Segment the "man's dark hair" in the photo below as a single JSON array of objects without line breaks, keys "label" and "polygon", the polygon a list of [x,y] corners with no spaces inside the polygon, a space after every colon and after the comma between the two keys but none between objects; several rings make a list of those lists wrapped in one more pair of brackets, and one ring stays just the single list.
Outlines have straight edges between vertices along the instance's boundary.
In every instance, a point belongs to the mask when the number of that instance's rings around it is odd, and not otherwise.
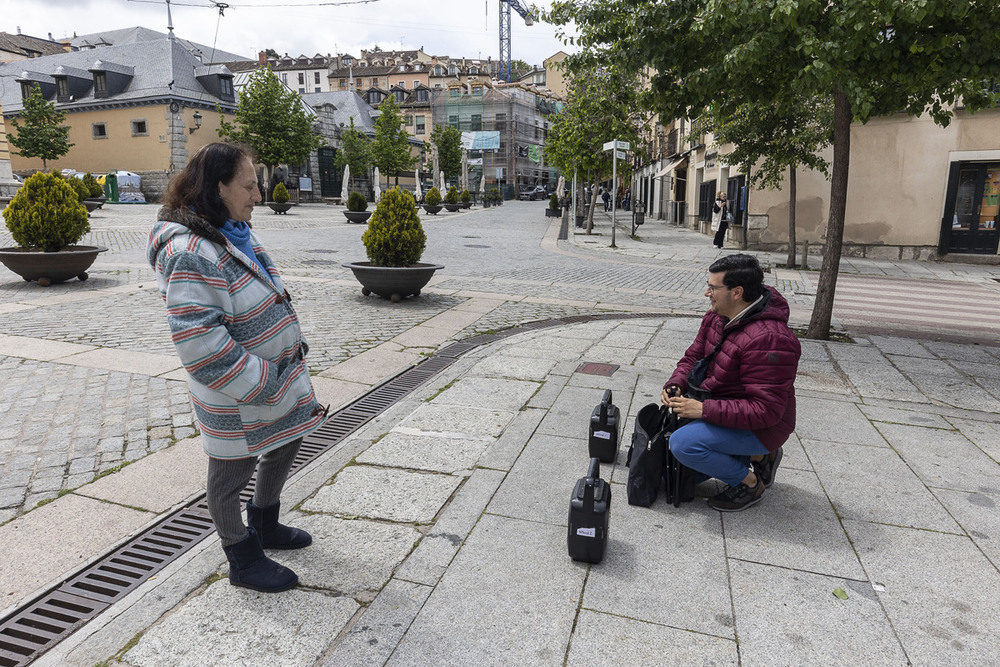
[{"label": "man's dark hair", "polygon": [[191,208],[215,227],[222,227],[229,216],[229,212],[219,193],[219,184],[229,184],[236,175],[244,160],[249,158],[253,163],[253,156],[247,147],[221,142],[213,142],[202,147],[189,160],[186,165],[170,182],[165,197],[165,204],[168,208],[175,209]]},{"label": "man's dark hair", "polygon": [[739,286],[744,288],[743,300],[751,304],[763,294],[763,272],[756,257],[745,254],[732,254],[719,258],[709,268],[709,273],[724,273],[723,284],[731,289]]}]

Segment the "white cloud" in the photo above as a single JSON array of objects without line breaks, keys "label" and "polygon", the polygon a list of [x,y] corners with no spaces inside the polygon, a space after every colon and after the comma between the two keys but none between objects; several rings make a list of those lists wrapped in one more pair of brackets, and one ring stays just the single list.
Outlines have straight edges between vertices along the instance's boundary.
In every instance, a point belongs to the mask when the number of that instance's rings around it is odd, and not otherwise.
[{"label": "white cloud", "polygon": [[[499,58],[499,0],[379,0],[363,5],[318,6],[335,0],[231,0],[221,17],[210,0],[171,0],[171,12],[176,35],[186,39],[250,57],[266,47],[295,56],[343,52],[355,55],[376,45],[386,50],[423,48],[428,54],[476,58]],[[23,34],[46,38],[50,32],[55,39],[138,25],[166,33],[166,4],[161,0],[3,0],[5,23],[0,29],[13,34],[19,26]],[[554,26],[538,22],[529,28],[513,10],[511,14],[511,57],[540,65],[542,60],[560,50],[573,50],[557,39]],[[549,2],[537,2],[538,7],[548,7]]]}]

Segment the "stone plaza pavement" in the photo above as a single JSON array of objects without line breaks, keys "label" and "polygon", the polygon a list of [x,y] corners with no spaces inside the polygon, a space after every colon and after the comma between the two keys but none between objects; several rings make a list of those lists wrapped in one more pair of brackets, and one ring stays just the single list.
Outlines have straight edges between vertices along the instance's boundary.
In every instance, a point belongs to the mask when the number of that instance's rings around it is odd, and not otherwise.
[{"label": "stone plaza pavement", "polygon": [[[556,241],[558,226],[541,221],[541,204],[510,202],[504,207],[424,220],[429,239],[425,260],[444,258],[445,269],[419,299],[393,305],[364,297],[339,262],[360,257],[360,227],[333,221],[329,207],[299,207],[288,218],[255,217],[258,230],[287,277],[309,337],[316,391],[337,408],[450,342],[535,320],[583,314],[643,312],[650,317],[614,318],[529,331],[477,347],[293,476],[282,499],[287,521],[311,531],[315,543],[303,551],[272,554],[301,575],[299,588],[273,596],[230,587],[218,539],[212,535],[35,661],[38,665],[328,665],[984,664],[1000,627],[994,611],[999,588],[1000,347],[957,340],[855,332],[853,343],[804,341],[797,388],[800,415],[776,481],[760,504],[743,513],[717,514],[700,499],[676,509],[660,500],[650,509],[626,504],[624,455],[636,411],[655,397],[698,326],[706,266],[719,254],[702,235],[651,221],[635,240],[617,229],[618,250],[607,249],[608,219],[598,219],[599,236]],[[1,617],[202,492],[206,465],[150,273],[140,255],[153,208],[115,209],[94,221],[94,239],[113,248],[89,281],[50,288],[0,281],[1,480],[10,497],[0,534]],[[568,500],[574,481],[586,473],[588,416],[607,388],[626,417],[618,464],[601,466],[613,489],[609,548],[601,565],[574,564],[566,550]],[[975,287],[996,298],[995,267],[856,260],[843,268],[877,285],[880,278],[949,283],[955,293]],[[767,278],[789,296],[797,324],[808,320],[812,282],[807,272],[774,269]],[[620,366],[609,378],[577,372],[586,361]],[[782,258],[761,255],[770,267]]]}]

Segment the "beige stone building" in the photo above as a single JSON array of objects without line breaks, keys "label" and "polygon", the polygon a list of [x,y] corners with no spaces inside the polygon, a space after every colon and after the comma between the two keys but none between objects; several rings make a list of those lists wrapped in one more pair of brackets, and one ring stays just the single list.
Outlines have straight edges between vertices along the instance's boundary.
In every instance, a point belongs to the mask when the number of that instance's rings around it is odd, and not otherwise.
[{"label": "beige stone building", "polygon": [[[843,255],[876,258],[936,259],[960,256],[965,260],[998,261],[998,214],[1000,210],[1000,110],[992,109],[972,114],[959,107],[947,129],[936,125],[928,116],[912,117],[901,113],[852,126],[850,166]],[[730,230],[729,245],[742,246],[745,228],[748,248],[787,251],[789,206],[787,189],[746,188],[747,177],[723,159],[732,147],[716,145],[711,136],[691,137],[679,120],[669,129],[676,139],[661,159],[639,169],[633,182],[634,197],[649,203],[649,215],[708,232],[711,203],[719,190],[727,191],[730,201],[736,202],[737,219],[746,223]],[[830,183],[821,173],[800,169],[797,173],[796,241],[817,248],[824,244],[830,205]],[[832,147],[825,156],[832,162]]]},{"label": "beige stone building", "polygon": [[[237,106],[232,73],[226,66],[205,64],[183,40],[142,29],[141,38],[96,47],[83,45],[79,50],[0,65],[0,101],[7,124],[22,111],[24,98],[36,84],[44,96],[67,114],[66,123],[70,128],[69,141],[74,144],[66,156],[47,163],[50,169],[70,169],[98,174],[125,170],[142,176],[142,190],[148,200],[158,201],[173,173],[184,166],[189,155],[205,144],[218,139],[219,111],[231,115]],[[42,168],[41,159],[24,157],[10,153],[13,171],[24,176]]]}]

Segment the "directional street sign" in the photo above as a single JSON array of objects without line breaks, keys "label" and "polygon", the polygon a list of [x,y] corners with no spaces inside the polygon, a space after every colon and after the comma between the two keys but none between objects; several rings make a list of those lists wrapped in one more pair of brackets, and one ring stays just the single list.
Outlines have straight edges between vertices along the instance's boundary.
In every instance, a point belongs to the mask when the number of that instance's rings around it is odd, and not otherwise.
[{"label": "directional street sign", "polygon": [[614,141],[608,141],[610,142],[605,142],[603,145],[603,150],[605,151],[614,149],[616,146],[615,147],[616,142]]},{"label": "directional street sign", "polygon": [[620,150],[616,150],[615,153],[615,157],[618,159],[626,159],[627,156],[625,152]]},{"label": "directional street sign", "polygon": [[625,141],[610,141],[603,144],[603,150],[605,151],[617,149],[618,150],[626,151],[630,150],[630,143]]}]

